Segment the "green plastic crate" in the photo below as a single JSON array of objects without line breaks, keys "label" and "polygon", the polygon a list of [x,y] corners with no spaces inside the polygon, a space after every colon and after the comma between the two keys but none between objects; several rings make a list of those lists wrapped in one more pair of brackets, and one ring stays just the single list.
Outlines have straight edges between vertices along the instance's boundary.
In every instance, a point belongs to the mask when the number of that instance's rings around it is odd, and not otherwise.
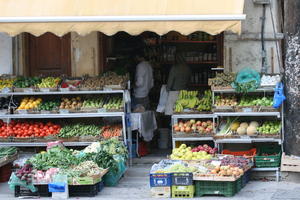
[{"label": "green plastic crate", "polygon": [[237,178],[236,185],[236,189],[237,193],[243,188],[242,181],[242,175],[238,180]]},{"label": "green plastic crate", "polygon": [[172,198],[193,198],[194,196],[195,191],[195,187],[194,185],[190,185],[188,186],[172,186],[172,192],[171,190],[172,196]]},{"label": "green plastic crate", "polygon": [[237,192],[237,181],[195,181],[195,184],[196,196],[199,197],[206,195],[222,195],[227,197],[231,197],[235,195]]},{"label": "green plastic crate", "polygon": [[[256,167],[260,168],[273,167],[280,167],[281,157],[281,147],[277,145],[270,145],[266,146],[263,146],[258,148],[258,153],[256,157],[255,155],[255,163]],[[276,153],[278,155],[266,156],[262,156],[263,153],[272,154]]]}]

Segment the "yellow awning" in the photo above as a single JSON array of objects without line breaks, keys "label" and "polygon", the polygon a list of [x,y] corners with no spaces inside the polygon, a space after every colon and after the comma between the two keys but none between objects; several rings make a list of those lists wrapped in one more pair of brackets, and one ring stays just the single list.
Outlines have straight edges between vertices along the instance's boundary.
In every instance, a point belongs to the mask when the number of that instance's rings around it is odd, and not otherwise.
[{"label": "yellow awning", "polygon": [[170,31],[176,31],[182,34],[186,35],[196,31],[203,31],[212,34],[217,34],[223,31],[231,31],[239,34],[241,30],[241,17],[243,17],[244,0],[0,0],[0,32],[4,32],[12,36],[14,36],[22,32],[28,32],[36,36],[38,36],[46,32],[51,32],[59,36],[61,36],[69,32],[76,32],[81,35],[85,35],[93,31],[99,31],[107,35],[112,35],[120,31],[124,31],[132,35],[136,35],[146,31],[152,31],[162,35]]}]

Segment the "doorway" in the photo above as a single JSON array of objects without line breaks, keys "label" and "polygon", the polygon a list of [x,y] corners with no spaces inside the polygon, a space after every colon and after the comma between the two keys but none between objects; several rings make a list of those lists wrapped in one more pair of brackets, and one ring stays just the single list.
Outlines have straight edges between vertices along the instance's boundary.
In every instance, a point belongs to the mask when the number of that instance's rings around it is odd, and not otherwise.
[{"label": "doorway", "polygon": [[71,33],[67,34],[62,37],[59,37],[51,33],[46,33],[42,35],[37,37],[30,34],[25,34],[25,55],[26,53],[25,75],[30,76],[37,76],[41,75],[50,76],[61,76],[62,74],[70,76],[71,74]]}]

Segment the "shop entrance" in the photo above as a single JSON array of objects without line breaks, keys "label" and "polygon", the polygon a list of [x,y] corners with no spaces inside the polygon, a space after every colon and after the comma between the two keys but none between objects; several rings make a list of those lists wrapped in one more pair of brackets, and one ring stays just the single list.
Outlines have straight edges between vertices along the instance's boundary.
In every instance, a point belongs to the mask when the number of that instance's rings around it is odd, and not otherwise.
[{"label": "shop entrance", "polygon": [[26,55],[27,53],[26,60],[25,71],[28,76],[37,76],[42,75],[59,76],[63,74],[71,76],[71,40],[70,42],[71,34],[69,33],[62,37],[59,37],[51,33],[46,33],[38,37],[36,37],[30,34],[26,34],[25,37],[26,44],[25,49]]},{"label": "shop entrance", "polygon": [[[188,85],[185,89],[190,90],[204,91],[209,89],[208,83],[208,79],[215,77],[215,74],[223,70],[223,57],[223,34],[214,36],[201,32],[196,32],[187,36],[184,36],[176,32],[170,32],[162,36],[156,34],[151,32],[145,32],[137,36],[132,36],[124,32],[120,32],[109,38],[110,48],[107,53],[106,66],[107,70],[124,70],[129,72],[131,76],[131,85],[134,86],[135,76],[135,72],[137,63],[134,59],[134,56],[137,51],[143,51],[147,59],[151,64],[153,70],[154,86],[149,93],[150,103],[150,110],[154,111],[157,123],[157,129],[151,142],[145,143],[142,142],[136,145],[140,146],[137,151],[141,154],[153,153],[160,153],[164,152],[168,153],[171,148],[171,137],[166,137],[166,132],[171,133],[171,117],[162,113],[155,112],[159,102],[161,87],[167,83],[170,70],[175,62],[175,53],[180,51],[192,73]],[[144,139],[140,136],[139,141]],[[136,138],[135,133],[132,138]],[[145,152],[145,147],[148,151]]]}]

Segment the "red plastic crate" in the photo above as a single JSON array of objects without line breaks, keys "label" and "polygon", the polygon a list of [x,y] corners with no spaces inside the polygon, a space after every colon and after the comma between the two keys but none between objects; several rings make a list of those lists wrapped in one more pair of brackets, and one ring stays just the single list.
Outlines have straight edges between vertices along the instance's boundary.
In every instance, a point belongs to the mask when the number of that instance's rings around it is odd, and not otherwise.
[{"label": "red plastic crate", "polygon": [[252,157],[256,155],[256,150],[257,152],[256,148],[253,148],[247,151],[232,151],[224,149],[222,152],[222,154],[227,154],[237,156],[241,156]]}]

